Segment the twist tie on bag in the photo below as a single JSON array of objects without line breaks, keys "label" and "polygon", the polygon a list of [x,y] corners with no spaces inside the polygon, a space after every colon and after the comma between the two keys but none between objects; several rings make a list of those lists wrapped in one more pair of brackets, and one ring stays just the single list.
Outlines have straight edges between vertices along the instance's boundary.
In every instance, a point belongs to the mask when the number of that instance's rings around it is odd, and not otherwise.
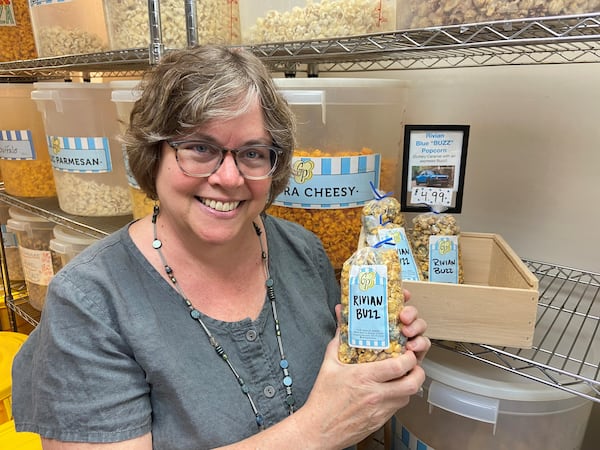
[{"label": "twist tie on bag", "polygon": [[372,181],[369,181],[370,186],[376,200],[381,200],[394,194],[393,193],[392,191],[391,191],[384,194],[380,194],[380,192],[375,186]]},{"label": "twist tie on bag", "polygon": [[390,236],[385,239],[378,242],[373,245],[373,248],[380,248],[385,245],[389,245],[391,246],[395,245],[392,237]]}]

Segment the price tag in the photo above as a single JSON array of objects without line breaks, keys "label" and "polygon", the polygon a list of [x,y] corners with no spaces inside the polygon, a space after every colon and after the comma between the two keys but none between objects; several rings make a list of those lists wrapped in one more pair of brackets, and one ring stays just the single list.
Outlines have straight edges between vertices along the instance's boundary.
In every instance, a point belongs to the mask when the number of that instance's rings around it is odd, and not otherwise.
[{"label": "price tag", "polygon": [[414,187],[411,192],[411,196],[410,203],[417,204],[452,206],[451,205],[453,193],[452,189],[446,188],[420,187]]}]

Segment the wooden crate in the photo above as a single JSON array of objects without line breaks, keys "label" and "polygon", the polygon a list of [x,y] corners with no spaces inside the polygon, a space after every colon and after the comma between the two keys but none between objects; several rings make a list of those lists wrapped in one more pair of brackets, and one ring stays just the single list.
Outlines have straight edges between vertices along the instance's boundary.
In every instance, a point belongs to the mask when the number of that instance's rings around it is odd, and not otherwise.
[{"label": "wooden crate", "polygon": [[427,336],[433,339],[438,339],[531,349],[535,324],[538,298],[538,280],[509,246],[499,234],[462,232],[460,239],[460,243],[464,273],[464,284],[459,285],[443,283],[411,281],[404,281],[402,285],[412,293],[410,303],[418,308],[420,314],[428,323]]}]

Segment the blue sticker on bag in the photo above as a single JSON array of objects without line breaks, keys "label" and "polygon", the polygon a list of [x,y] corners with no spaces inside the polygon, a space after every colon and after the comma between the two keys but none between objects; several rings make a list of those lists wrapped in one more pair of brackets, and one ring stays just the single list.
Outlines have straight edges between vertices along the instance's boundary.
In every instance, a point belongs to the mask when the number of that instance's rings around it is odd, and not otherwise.
[{"label": "blue sticker on bag", "polygon": [[458,261],[458,236],[443,236],[438,235],[434,236],[430,236],[429,245],[429,281],[447,283],[458,283],[459,266]]},{"label": "blue sticker on bag", "polygon": [[348,330],[348,342],[351,347],[357,347],[369,349],[384,349],[389,347],[390,342],[388,318],[387,265],[351,265],[349,279],[349,307]]}]

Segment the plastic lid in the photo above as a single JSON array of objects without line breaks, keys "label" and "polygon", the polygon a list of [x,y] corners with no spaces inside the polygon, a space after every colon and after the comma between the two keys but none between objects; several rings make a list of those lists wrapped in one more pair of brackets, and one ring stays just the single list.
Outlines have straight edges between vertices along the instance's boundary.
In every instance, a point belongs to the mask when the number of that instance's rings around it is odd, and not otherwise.
[{"label": "plastic lid", "polygon": [[68,89],[110,89],[109,83],[91,82],[34,82],[33,86],[35,90],[45,90]]},{"label": "plastic lid", "polygon": [[437,347],[431,347],[422,365],[427,375],[430,379],[464,392],[504,400],[511,400],[523,402],[540,402],[568,399],[572,399],[575,395],[554,387],[548,386],[539,382],[527,379],[523,376],[506,371],[494,366],[454,352]]},{"label": "plastic lid", "polygon": [[0,97],[5,98],[23,98],[30,99],[30,93],[33,88],[31,83],[0,83]]},{"label": "plastic lid", "polygon": [[9,214],[11,218],[22,221],[37,222],[42,222],[51,223],[42,217],[28,212],[20,208],[16,207],[9,207]]},{"label": "plastic lid", "polygon": [[111,94],[111,101],[116,102],[133,103],[139,99],[141,95],[141,91],[137,89],[137,82],[136,85],[132,86],[128,88],[121,88],[113,90]]},{"label": "plastic lid", "polygon": [[353,105],[358,104],[370,105],[385,104],[395,104],[405,99],[402,96],[403,91],[409,84],[406,80],[383,79],[351,78],[275,78],[274,80],[277,87],[282,90],[290,90],[294,89],[303,90],[326,90],[326,98],[327,104]]},{"label": "plastic lid", "polygon": [[39,229],[52,229],[54,225],[47,220],[39,216],[35,215],[16,207],[11,207],[9,210],[10,219],[7,220],[7,228],[16,231],[31,231],[32,228]]},{"label": "plastic lid", "polygon": [[10,390],[12,385],[11,371],[14,357],[28,336],[24,334],[16,332],[8,332],[4,331],[0,333],[0,397],[3,398],[10,394]]},{"label": "plastic lid", "polygon": [[98,239],[81,233],[59,225],[56,225],[53,230],[55,238],[50,240],[49,245],[50,249],[63,254],[81,251],[85,248],[98,240]]}]

